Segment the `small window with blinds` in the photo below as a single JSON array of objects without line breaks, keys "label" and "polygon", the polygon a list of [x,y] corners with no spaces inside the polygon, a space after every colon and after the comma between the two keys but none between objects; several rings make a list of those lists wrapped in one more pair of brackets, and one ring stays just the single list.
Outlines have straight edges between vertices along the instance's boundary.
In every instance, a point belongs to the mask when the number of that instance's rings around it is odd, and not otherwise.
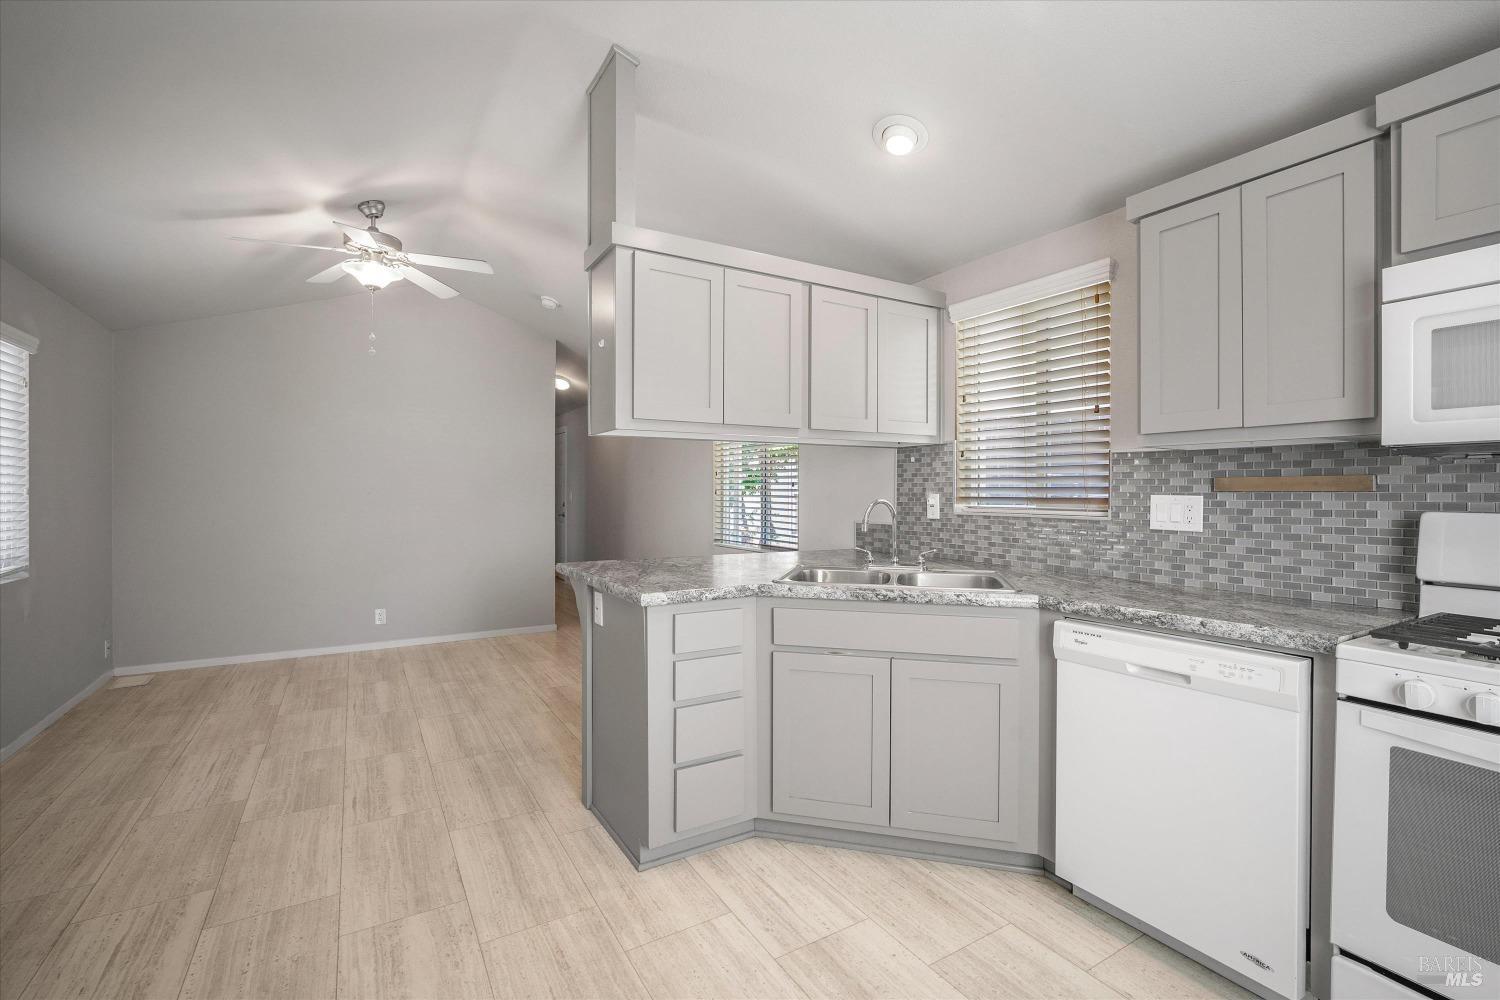
[{"label": "small window with blinds", "polygon": [[1112,261],[1106,260],[949,307],[958,332],[956,504],[969,511],[1036,512],[1075,515],[1108,515],[1110,472],[1110,280]]},{"label": "small window with blinds", "polygon": [[30,358],[37,346],[35,339],[6,324],[0,324],[0,582],[23,578],[30,564],[29,547],[29,414],[30,392],[29,378]]},{"label": "small window with blinds", "polygon": [[796,549],[798,545],[798,445],[737,442],[715,442],[713,448],[714,500],[714,542],[719,545],[759,549]]}]

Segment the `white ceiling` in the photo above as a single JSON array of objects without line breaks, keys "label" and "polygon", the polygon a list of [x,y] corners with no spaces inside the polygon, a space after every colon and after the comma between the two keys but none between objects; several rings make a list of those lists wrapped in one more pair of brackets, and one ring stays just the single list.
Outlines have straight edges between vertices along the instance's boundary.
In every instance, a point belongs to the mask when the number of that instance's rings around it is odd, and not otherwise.
[{"label": "white ceiling", "polygon": [[[1494,2],[1002,3],[140,3],[136,2],[0,4],[0,253],[115,330],[349,293],[350,283],[308,287],[300,279],[327,265],[317,253],[235,244],[229,234],[322,243],[335,239],[327,217],[353,218],[361,198],[387,200],[385,227],[414,250],[490,258],[498,276],[441,272],[463,294],[569,344],[584,343],[585,160],[584,91],[611,41],[640,56],[639,224],[907,281],[1121,206],[1125,195],[1371,103],[1376,92],[1500,44],[1500,5]],[[870,138],[873,121],[888,113],[915,114],[931,130],[930,146],[907,160],[884,156]],[[564,302],[557,313],[536,306],[543,292]]]}]

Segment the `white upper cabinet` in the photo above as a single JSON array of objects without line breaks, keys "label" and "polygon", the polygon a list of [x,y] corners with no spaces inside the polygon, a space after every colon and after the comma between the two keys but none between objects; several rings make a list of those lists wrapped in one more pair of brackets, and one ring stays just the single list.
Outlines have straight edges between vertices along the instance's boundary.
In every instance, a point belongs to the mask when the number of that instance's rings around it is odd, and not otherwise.
[{"label": "white upper cabinet", "polygon": [[1242,424],[1241,338],[1240,193],[1236,188],[1145,218],[1140,224],[1140,416],[1142,433],[1238,427]]},{"label": "white upper cabinet", "polygon": [[749,272],[730,270],[725,272],[724,311],[723,417],[725,424],[791,428],[798,428],[802,425],[807,319],[807,286],[802,283]]},{"label": "white upper cabinet", "polygon": [[813,430],[864,432],[877,432],[877,298],[814,285],[811,289],[809,425]]},{"label": "white upper cabinet", "polygon": [[936,308],[882,299],[877,304],[877,391],[877,429],[879,433],[911,437],[936,436],[939,432],[939,316]]},{"label": "white upper cabinet", "polygon": [[699,262],[637,251],[635,255],[633,345],[633,416],[637,419],[723,424],[724,418],[723,380],[724,364],[724,268]]},{"label": "white upper cabinet", "polygon": [[1251,182],[1242,188],[1244,426],[1249,427],[1371,418],[1376,414],[1375,377],[1376,318],[1375,151],[1372,143],[1364,143]]},{"label": "white upper cabinet", "polygon": [[1400,148],[1400,251],[1408,252],[1500,232],[1500,90],[1493,90],[1405,121],[1399,126]]}]

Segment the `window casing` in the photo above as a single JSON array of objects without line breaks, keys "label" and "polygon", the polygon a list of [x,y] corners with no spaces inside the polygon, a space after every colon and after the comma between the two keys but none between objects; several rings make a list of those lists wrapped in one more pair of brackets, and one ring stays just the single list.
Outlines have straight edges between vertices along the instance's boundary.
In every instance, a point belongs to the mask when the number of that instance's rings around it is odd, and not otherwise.
[{"label": "window casing", "polygon": [[723,546],[757,549],[796,549],[798,545],[798,445],[792,444],[738,442],[715,442],[713,446],[714,502],[714,543]]},{"label": "window casing", "polygon": [[0,582],[24,578],[30,565],[29,540],[29,505],[30,359],[37,347],[35,339],[6,324],[0,324]]},{"label": "window casing", "polygon": [[1110,479],[1110,277],[1113,262],[1105,260],[951,307],[957,329],[958,370],[957,381],[956,506],[967,511],[1103,516],[1108,514]]}]

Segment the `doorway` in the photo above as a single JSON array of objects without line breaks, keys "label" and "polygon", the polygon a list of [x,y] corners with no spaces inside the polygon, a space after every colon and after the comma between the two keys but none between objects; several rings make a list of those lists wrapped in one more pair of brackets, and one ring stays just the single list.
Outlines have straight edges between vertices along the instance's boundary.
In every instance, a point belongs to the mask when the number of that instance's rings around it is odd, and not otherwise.
[{"label": "doorway", "polygon": [[566,427],[558,426],[555,433],[555,562],[568,562],[567,527],[568,505],[568,432]]}]

